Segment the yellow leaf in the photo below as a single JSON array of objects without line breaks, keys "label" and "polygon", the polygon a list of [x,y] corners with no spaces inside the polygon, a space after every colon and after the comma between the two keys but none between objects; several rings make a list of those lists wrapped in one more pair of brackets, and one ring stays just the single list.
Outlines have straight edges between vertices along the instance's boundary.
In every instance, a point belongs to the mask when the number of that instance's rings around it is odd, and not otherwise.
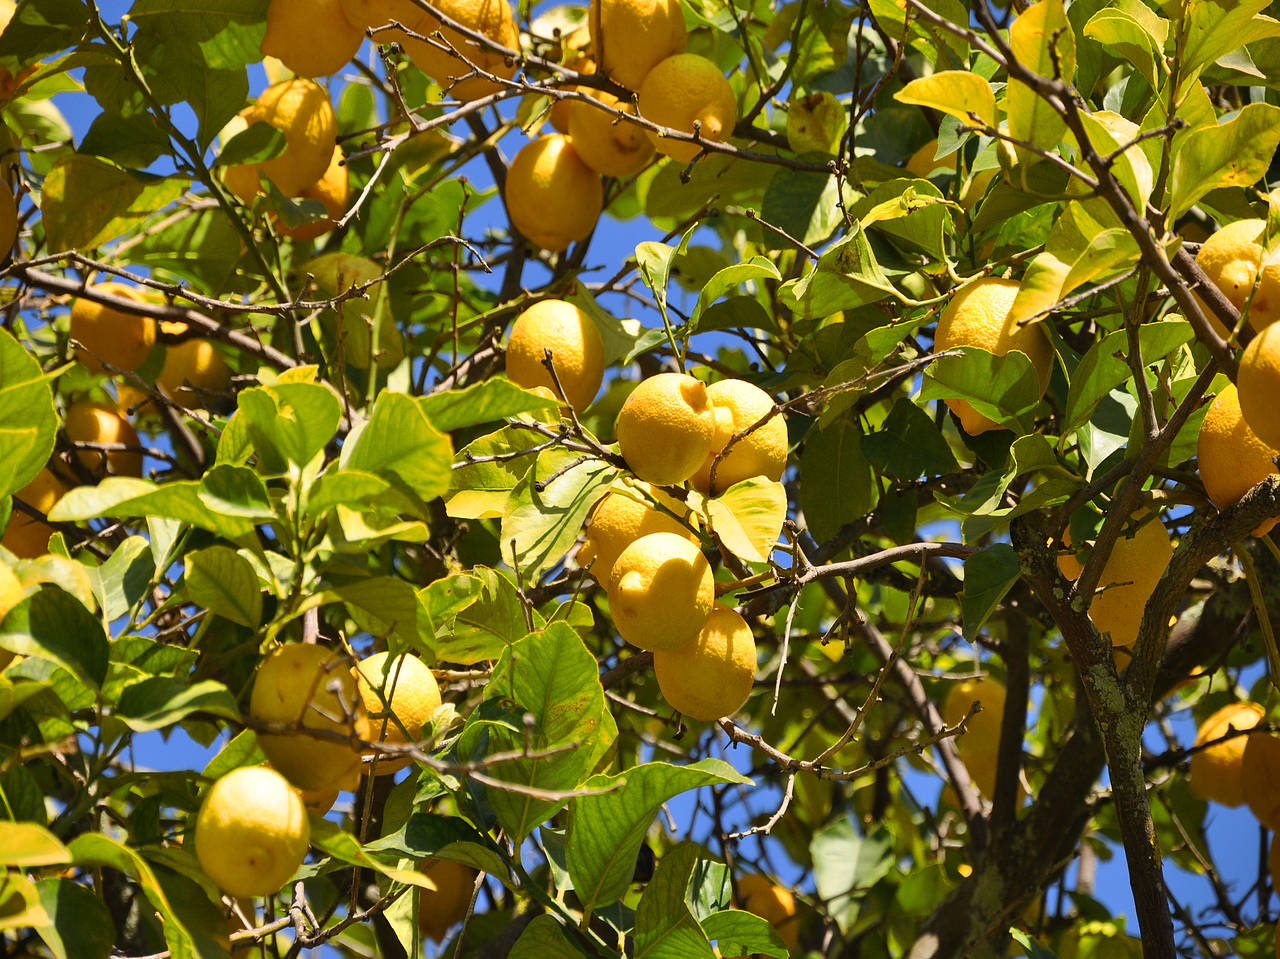
[{"label": "yellow leaf", "polygon": [[782,483],[760,477],[755,477],[736,484],[719,497],[705,501],[704,506],[709,528],[717,535],[725,548],[745,562],[765,563],[779,537],[786,514],[786,495]]},{"label": "yellow leaf", "polygon": [[71,862],[71,854],[61,842],[45,828],[33,822],[0,822],[0,865],[24,867],[46,866],[67,864]]},{"label": "yellow leaf", "polygon": [[956,117],[964,123],[972,125],[974,115],[984,124],[991,127],[996,127],[996,107],[994,93],[987,79],[967,71],[943,71],[911,81],[895,94],[894,98],[901,102],[929,107]]}]

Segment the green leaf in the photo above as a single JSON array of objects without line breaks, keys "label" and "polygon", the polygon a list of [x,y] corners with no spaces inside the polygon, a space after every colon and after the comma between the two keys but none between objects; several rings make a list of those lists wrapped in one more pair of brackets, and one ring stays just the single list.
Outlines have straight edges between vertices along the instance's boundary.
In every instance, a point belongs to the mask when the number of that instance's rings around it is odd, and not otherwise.
[{"label": "green leaf", "polygon": [[922,477],[942,474],[959,467],[951,449],[927,413],[908,399],[899,397],[882,425],[882,429],[862,437],[861,448],[868,462],[879,471],[893,476],[902,481],[911,481]]},{"label": "green leaf", "polygon": [[1142,210],[1150,198],[1154,180],[1154,173],[1146,153],[1135,142],[1142,132],[1137,124],[1116,113],[1106,110],[1080,113],[1081,123],[1096,152],[1102,156],[1115,155],[1111,168],[1112,173],[1138,209]]},{"label": "green leaf", "polygon": [[59,588],[45,586],[10,611],[0,627],[0,649],[26,656],[33,656],[54,662],[96,689],[106,679],[109,656],[107,638],[100,623],[80,602]]},{"label": "green leaf", "polygon": [[839,151],[839,146],[848,127],[848,111],[835,95],[827,91],[816,91],[800,97],[793,96],[786,112],[786,132],[789,145],[792,151],[799,155],[810,153],[821,153],[833,156]]},{"label": "green leaf", "polygon": [[61,841],[42,826],[29,822],[10,822],[0,820],[0,865],[12,867],[27,868],[43,866],[65,865],[71,862],[71,854]]},{"label": "green leaf", "polygon": [[781,291],[784,302],[791,303],[802,318],[826,317],[838,312],[881,301],[889,297],[901,300],[901,296],[881,269],[864,230],[860,227],[831,245],[823,252],[816,265],[801,279],[784,286]]},{"label": "green leaf", "polygon": [[116,714],[134,732],[148,732],[174,725],[194,713],[223,717],[238,722],[241,717],[234,698],[226,686],[216,680],[204,680],[188,685],[171,676],[154,676],[133,684],[122,692]]},{"label": "green leaf", "polygon": [[705,513],[710,527],[725,548],[744,561],[758,563],[766,563],[778,539],[786,516],[787,502],[785,489],[780,482],[757,476],[737,483],[720,496],[705,501]]},{"label": "green leaf", "polygon": [[815,833],[810,843],[814,878],[819,898],[828,903],[829,912],[836,920],[841,930],[847,932],[853,924],[866,891],[889,873],[894,864],[893,839],[884,827],[880,826],[864,837],[858,835],[852,823],[846,818],[840,818]]},{"label": "green leaf", "polygon": [[81,141],[78,154],[101,157],[126,167],[146,168],[171,149],[170,139],[147,113],[124,115],[105,110],[96,117]]},{"label": "green leaf", "polygon": [[686,252],[688,242],[694,228],[690,227],[685,232],[679,244],[675,246],[655,241],[644,241],[635,247],[635,257],[641,276],[652,291],[660,304],[666,304],[666,293],[673,261]]},{"label": "green leaf", "polygon": [[534,465],[515,487],[507,500],[502,522],[500,542],[504,561],[532,581],[561,561],[576,540],[591,509],[620,472],[607,462],[597,459],[584,459],[581,453],[560,448],[541,451]]},{"label": "green leaf", "polygon": [[223,166],[264,162],[283,153],[286,143],[284,135],[274,127],[264,121],[256,121],[229,139],[219,153],[217,164]]},{"label": "green leaf", "polygon": [[403,827],[390,834],[366,844],[366,852],[397,851],[401,856],[421,860],[431,858],[447,859],[469,865],[493,876],[508,885],[508,866],[494,841],[467,821],[455,816],[444,816],[437,813],[415,812],[408,818]]},{"label": "green leaf", "polygon": [[76,45],[84,35],[93,18],[88,7],[80,0],[42,0],[38,3],[25,3],[13,15],[0,40],[0,57],[11,70]]},{"label": "green leaf", "polygon": [[961,599],[965,637],[976,637],[982,626],[999,605],[1009,590],[1020,577],[1020,570],[1016,552],[1007,543],[996,543],[979,551],[966,559],[964,565],[964,584]]},{"label": "green leaf", "polygon": [[[1116,330],[1095,342],[1081,360],[1071,377],[1062,436],[1066,437],[1090,419],[1098,404],[1116,388],[1130,379],[1132,372],[1125,358],[1129,350],[1126,330]],[[1194,337],[1190,322],[1180,319],[1170,319],[1159,322],[1142,324],[1138,331],[1144,364],[1150,364],[1166,356]]]},{"label": "green leaf", "polygon": [[1152,91],[1161,90],[1161,76],[1164,71],[1163,45],[1165,37],[1159,35],[1158,29],[1161,24],[1167,37],[1168,22],[1148,11],[1145,24],[1135,14],[1123,9],[1109,8],[1096,12],[1084,27],[1083,35],[1096,41],[1106,48],[1129,61],[1144,77]]},{"label": "green leaf", "polygon": [[48,927],[50,918],[40,902],[37,886],[21,874],[11,873],[0,873],[0,930]]},{"label": "green leaf", "polygon": [[209,469],[201,478],[198,498],[205,506],[219,514],[258,519],[273,519],[276,515],[266,488],[261,479],[254,471],[245,467],[220,464]]},{"label": "green leaf", "polygon": [[[1075,49],[1074,32],[1066,17],[1063,0],[1040,0],[1015,18],[1009,29],[1009,44],[1016,59],[1032,71],[1042,76],[1054,77],[1058,72],[1068,84],[1075,78]],[[1024,83],[1014,80],[1007,87],[1006,102],[1009,135],[1044,149],[1054,150],[1066,129],[1065,122],[1049,104]],[[1030,155],[1023,160],[1029,164],[1035,157]]]},{"label": "green leaf", "polygon": [[[1070,250],[1064,249],[1065,244],[1056,242],[1056,228],[1045,251],[1034,257],[1025,274],[1010,311],[1010,323],[1017,323],[1047,314],[1073,291],[1088,282],[1105,280],[1121,273],[1138,261],[1139,253],[1136,243],[1128,230],[1117,228],[1104,230],[1091,237],[1084,249]],[[1066,216],[1058,224],[1067,222]]]},{"label": "green leaf", "polygon": [[90,250],[128,233],[157,211],[176,201],[188,188],[189,182],[181,178],[165,178],[131,173],[93,157],[72,154],[57,160],[45,181],[41,203],[42,219],[50,250]]},{"label": "green leaf", "polygon": [[268,471],[282,473],[287,471],[286,462],[301,468],[306,466],[332,439],[342,418],[341,401],[330,387],[312,383],[294,382],[251,388],[238,395],[238,411],[245,417],[245,425],[262,462]]},{"label": "green leaf", "polygon": [[[535,445],[528,432],[505,427],[500,430],[480,437],[460,451],[458,469],[453,469],[445,508],[451,517],[473,519],[502,517],[509,496],[535,461],[537,453],[517,454]],[[500,455],[502,459],[471,463],[472,458],[478,459]]]},{"label": "green leaf", "polygon": [[1179,216],[1212,190],[1224,187],[1249,187],[1264,177],[1280,143],[1280,108],[1266,103],[1254,103],[1246,106],[1230,120],[1221,124],[1192,130],[1177,139],[1171,178],[1171,216]]},{"label": "green leaf", "polygon": [[445,623],[437,622],[436,654],[439,659],[469,665],[486,660],[497,659],[505,648],[526,635],[529,631],[525,623],[523,606],[514,583],[497,571],[487,567],[476,566],[465,577],[454,577],[451,589],[462,589],[470,593],[474,590],[474,598]]},{"label": "green leaf", "polygon": [[338,506],[345,506],[354,508],[369,507],[391,488],[386,481],[372,474],[354,470],[337,471],[330,469],[325,472],[308,492],[306,508],[310,515],[318,517]]},{"label": "green leaf", "polygon": [[535,917],[528,925],[508,953],[508,959],[586,959],[586,955],[574,945],[566,935],[560,923],[550,915],[544,914]]},{"label": "green leaf", "polygon": [[49,516],[53,520],[77,522],[102,517],[129,519],[144,517],[161,517],[185,522],[229,538],[235,538],[252,531],[254,524],[242,517],[219,512],[208,507],[201,499],[202,485],[199,481],[170,481],[161,486],[146,480],[123,477],[108,477],[96,486],[75,488],[63,496],[50,511]]},{"label": "green leaf", "polygon": [[109,911],[103,902],[86,887],[68,878],[45,878],[37,882],[40,903],[49,917],[50,924],[36,930],[57,959],[109,959],[114,943],[114,925]]},{"label": "green leaf", "polygon": [[965,125],[974,126],[975,120],[992,128],[997,127],[995,95],[988,80],[977,74],[968,71],[952,70],[939,72],[912,80],[894,94],[894,98],[900,102],[928,107],[956,117]]},{"label": "green leaf", "polygon": [[[485,700],[508,700],[534,718],[532,729],[509,733],[494,727],[490,732],[490,752],[520,751],[527,743],[533,752],[571,745],[570,750],[538,759],[519,759],[488,766],[486,775],[501,781],[553,792],[571,791],[586,780],[617,737],[617,729],[607,706],[595,658],[570,626],[559,622],[542,631],[533,633],[504,651],[487,685]],[[561,800],[543,799],[490,786],[487,796],[507,834],[519,843],[538,825],[547,820],[564,804]]]},{"label": "green leaf", "polygon": [[396,882],[431,890],[435,887],[426,875],[413,869],[402,869],[384,862],[379,858],[370,854],[363,848],[356,838],[338,824],[313,814],[310,818],[311,832],[311,845],[327,855],[347,864],[371,869]]},{"label": "green leaf", "polygon": [[53,448],[58,421],[49,384],[38,363],[7,330],[0,330],[0,499],[29,483],[50,458]]},{"label": "green leaf", "polygon": [[1225,55],[1246,45],[1264,39],[1280,36],[1280,21],[1259,14],[1269,6],[1268,0],[1201,0],[1186,8],[1186,33],[1179,76],[1179,93],[1193,84],[1203,70]]},{"label": "green leaf", "polygon": [[691,316],[691,321],[695,322],[705,309],[728,291],[737,287],[743,283],[763,279],[781,280],[781,276],[773,262],[762,256],[756,256],[744,262],[731,265],[716,272],[704,286]]},{"label": "green leaf", "polygon": [[349,436],[342,452],[341,467],[361,470],[388,478],[388,474],[400,478],[422,501],[428,501],[448,491],[451,475],[452,446],[449,439],[431,424],[423,407],[411,396],[384,390],[378,396],[370,419]]},{"label": "green leaf", "polygon": [[728,909],[714,913],[703,920],[701,925],[708,939],[715,941],[721,954],[730,955],[754,954],[782,959],[788,959],[789,954],[786,944],[769,921],[746,911],[735,909]]},{"label": "green leaf", "polygon": [[37,693],[49,688],[46,683],[27,680],[15,682],[0,674],[0,722],[9,716],[12,712]]},{"label": "green leaf", "polygon": [[215,614],[252,629],[260,624],[263,604],[260,584],[252,566],[247,559],[226,546],[215,546],[189,554],[186,558],[185,586],[191,601]]},{"label": "green leaf", "polygon": [[434,393],[420,398],[419,402],[428,419],[437,430],[445,432],[496,421],[524,413],[543,412],[556,413],[559,405],[556,401],[530,392],[505,379],[492,379],[473,384],[463,389]]},{"label": "green leaf", "polygon": [[742,776],[721,760],[705,759],[686,766],[676,766],[657,762],[638,765],[617,776],[599,775],[587,781],[586,787],[601,790],[613,787],[612,791],[579,797],[571,801],[567,841],[567,866],[585,912],[589,914],[620,899],[630,883],[638,850],[661,805],[680,793],[704,786],[722,784],[751,785],[751,780]]},{"label": "green leaf", "polygon": [[665,853],[654,876],[646,886],[636,909],[635,959],[712,959],[715,954],[706,935],[687,905],[686,894],[692,872],[699,858],[706,855],[702,847],[693,842],[685,841],[677,844]]},{"label": "green leaf", "polygon": [[875,503],[876,489],[872,470],[862,450],[862,435],[857,423],[845,417],[824,429],[809,432],[805,440],[799,463],[800,486],[799,502],[810,531],[819,542],[829,539],[846,523],[866,514]]},{"label": "green leaf", "polygon": [[925,373],[919,401],[960,397],[972,404],[976,410],[1001,425],[1022,433],[1029,432],[1030,412],[1039,401],[1040,393],[1039,377],[1026,354],[1015,350],[998,357],[977,347],[963,347],[961,356],[943,357],[935,361]]},{"label": "green leaf", "polygon": [[[150,545],[143,536],[130,536],[117,546],[100,567],[88,570],[92,590],[102,608],[104,621],[110,622],[125,614],[146,592],[150,586],[154,571],[154,565]],[[83,572],[84,568],[75,563],[76,568]]]}]

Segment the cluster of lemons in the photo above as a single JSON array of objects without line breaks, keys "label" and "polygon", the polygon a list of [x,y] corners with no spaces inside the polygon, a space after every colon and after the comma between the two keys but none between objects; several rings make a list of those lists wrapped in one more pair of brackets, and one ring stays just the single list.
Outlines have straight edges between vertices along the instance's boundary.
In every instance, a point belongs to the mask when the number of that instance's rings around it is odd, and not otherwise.
[{"label": "cluster of lemons", "polygon": [[[657,681],[667,701],[685,716],[706,722],[732,714],[746,701],[754,679],[757,652],[750,627],[733,608],[717,602],[712,568],[701,550],[693,511],[686,504],[686,482],[701,496],[714,496],[755,475],[780,480],[786,465],[788,442],[785,423],[768,394],[746,381],[731,379],[708,385],[685,373],[659,373],[640,382],[624,402],[616,420],[616,438],[630,473],[601,498],[586,522],[584,543],[577,558],[606,589],[615,626],[624,640],[653,654]],[[546,300],[527,308],[513,323],[506,350],[507,376],[526,389],[547,390],[579,412],[591,403],[603,381],[604,349],[595,321],[577,306],[561,300]],[[548,350],[556,376],[545,364]]]}]

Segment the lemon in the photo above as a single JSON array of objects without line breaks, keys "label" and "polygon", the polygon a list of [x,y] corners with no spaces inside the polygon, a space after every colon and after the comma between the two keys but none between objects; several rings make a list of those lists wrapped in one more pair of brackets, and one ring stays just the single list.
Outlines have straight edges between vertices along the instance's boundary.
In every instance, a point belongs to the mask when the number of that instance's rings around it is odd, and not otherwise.
[{"label": "lemon", "polygon": [[1276,402],[1280,385],[1280,324],[1272,324],[1256,335],[1241,354],[1237,376],[1238,398],[1241,412],[1246,422],[1260,440],[1268,446],[1280,447],[1280,410]]},{"label": "lemon", "polygon": [[16,242],[18,230],[18,212],[16,199],[6,184],[0,181],[0,260],[8,256]]},{"label": "lemon", "polygon": [[[102,360],[119,370],[133,371],[142,365],[150,353],[156,338],[155,323],[153,319],[102,305],[86,298],[77,298],[72,305],[69,335],[81,345],[75,349],[75,359],[94,372],[103,372]],[[115,282],[106,282],[92,287],[95,291],[142,303],[142,298],[134,287]]]},{"label": "lemon", "polygon": [[[1265,254],[1262,245],[1266,227],[1265,221],[1260,219],[1245,219],[1224,226],[1211,235],[1202,245],[1196,256],[1196,262],[1229,301],[1242,313],[1247,303],[1249,308],[1248,323],[1256,331],[1260,331],[1280,317],[1280,262],[1271,259],[1263,266]],[[1203,310],[1221,335],[1228,332],[1207,307]]]},{"label": "lemon", "polygon": [[[560,63],[580,74],[593,75],[597,69],[592,54],[589,25],[583,24],[575,29],[562,39]],[[562,133],[569,133],[569,114],[572,101],[557,98],[550,107],[548,119],[553,128]],[[580,89],[575,85],[561,87],[565,92]]]},{"label": "lemon", "polygon": [[[774,400],[761,389],[743,380],[729,379],[715,382],[706,388],[712,405],[715,424],[711,452],[691,480],[692,485],[704,494],[717,495],[736,483],[752,477],[762,476],[779,481],[786,466],[788,439],[786,424],[782,415],[772,415]],[[767,421],[736,442],[715,468],[715,491],[711,491],[710,471],[717,456],[735,435],[755,426],[767,416]]]},{"label": "lemon", "polygon": [[957,747],[968,744],[967,749],[973,752],[994,752],[998,750],[1006,693],[1003,683],[990,676],[964,680],[953,685],[949,691],[943,707],[942,715],[947,727],[953,727],[966,717],[974,701],[981,705],[981,710],[968,719],[965,734],[956,738]]},{"label": "lemon", "polygon": [[[1238,736],[1192,753],[1189,774],[1189,786],[1194,796],[1233,807],[1240,806],[1245,800],[1242,783],[1242,761],[1249,736]],[[1264,718],[1264,710],[1259,704],[1252,702],[1236,702],[1223,707],[1206,719],[1199,727],[1195,742],[1196,747],[1220,739],[1233,730],[1241,731],[1255,727]]]},{"label": "lemon", "polygon": [[[1277,471],[1274,460],[1280,451],[1261,440],[1245,421],[1241,411],[1236,386],[1228,383],[1211,404],[1199,431],[1197,460],[1202,481],[1209,499],[1220,509],[1226,509],[1234,504],[1258,483]],[[1252,531],[1254,536],[1264,536],[1277,522],[1276,517],[1265,521]]]},{"label": "lemon", "polygon": [[320,180],[330,163],[336,138],[336,119],[326,91],[311,79],[296,78],[266,87],[255,103],[240,111],[240,117],[248,124],[263,122],[281,131],[287,144],[282,153],[261,163],[229,166],[225,172],[225,183],[247,205],[260,190],[259,173],[266,175],[285,196],[296,197]]},{"label": "lemon", "polygon": [[[568,131],[574,147],[585,164],[603,176],[622,177],[638,172],[647,164],[654,154],[654,147],[643,129],[637,125],[620,120],[614,115],[582,101],[568,102]],[[589,96],[607,106],[631,114],[635,114],[635,107],[603,91],[594,91]]]},{"label": "lemon", "polygon": [[296,790],[276,771],[266,767],[241,767],[218,779],[207,793],[195,821],[195,851],[202,870],[225,892],[235,897],[256,897],[274,894],[296,872],[306,856],[310,836],[309,821],[303,801]]},{"label": "lemon", "polygon": [[656,652],[679,649],[695,639],[711,614],[714,603],[714,582],[709,564],[697,546],[684,537],[673,533],[657,532],[643,536],[624,548],[610,571],[607,592],[615,625],[622,638],[640,648]]},{"label": "lemon", "polygon": [[266,32],[261,44],[262,54],[280,59],[298,77],[321,77],[335,73],[355,56],[364,37],[364,33],[345,18],[340,0],[271,0],[267,13]]},{"label": "lemon", "polygon": [[917,178],[925,179],[936,170],[943,169],[950,171],[955,171],[956,149],[941,157],[936,156],[939,141],[935,138],[922,145],[905,163],[903,168]]},{"label": "lemon", "polygon": [[693,476],[704,463],[710,450],[714,434],[714,414],[706,386],[694,377],[680,373],[662,373],[645,379],[630,393],[620,409],[616,422],[616,435],[622,454],[633,473],[642,480],[659,485],[671,485],[683,482]]},{"label": "lemon", "polygon": [[[49,539],[55,530],[47,524],[29,516],[14,504],[1,544],[19,558],[35,558],[47,554]],[[46,514],[61,497],[65,491],[63,484],[48,468],[43,468],[27,485],[13,494],[15,498]]]},{"label": "lemon", "polygon": [[562,300],[544,300],[533,305],[519,315],[512,326],[506,350],[506,374],[515,383],[527,389],[548,388],[555,396],[554,382],[544,362],[545,351],[550,350],[558,379],[565,393],[564,399],[579,413],[589,406],[600,388],[605,363],[603,341],[595,322],[577,306]]},{"label": "lemon", "polygon": [[794,950],[798,942],[799,928],[796,903],[791,892],[758,874],[748,874],[739,879],[737,888],[742,908],[766,920],[773,926],[790,950]]},{"label": "lemon", "polygon": [[660,62],[686,48],[688,36],[680,0],[591,0],[588,15],[588,26],[595,59],[602,70],[621,85],[631,90],[637,90],[651,70]]},{"label": "lemon", "polygon": [[[411,0],[340,0],[341,7],[349,23],[361,31],[389,25],[393,20],[409,29],[422,33],[418,26],[427,14]],[[385,45],[397,42],[404,44],[412,41],[404,30],[380,30],[372,36],[376,43]]]},{"label": "lemon", "polygon": [[[393,743],[418,742],[422,737],[423,727],[428,726],[432,715],[442,704],[438,685],[430,669],[419,658],[406,654],[390,659],[388,652],[380,652],[367,657],[352,668],[352,674],[357,680],[362,702],[368,717],[370,731],[380,742]],[[380,759],[376,769],[379,774],[391,773],[409,764],[410,759]]]},{"label": "lemon", "polygon": [[[935,350],[939,352],[965,346],[977,347],[997,356],[1002,356],[1013,350],[1023,352],[1031,361],[1039,379],[1041,396],[1047,388],[1052,360],[1051,344],[1038,323],[1018,324],[1009,323],[1009,314],[1020,285],[1012,280],[985,278],[962,289],[954,296],[939,318],[935,335]],[[950,398],[945,401],[958,418],[966,433],[974,436],[1000,426],[977,411],[964,399]]]},{"label": "lemon", "polygon": [[470,905],[478,871],[472,867],[450,860],[437,859],[423,861],[417,868],[436,884],[435,891],[423,889],[419,890],[418,925],[420,933],[438,944],[444,940],[448,930],[463,919]]},{"label": "lemon", "polygon": [[273,216],[274,226],[277,232],[297,242],[309,242],[333,230],[346,211],[349,197],[349,174],[341,148],[336,145],[329,166],[319,180],[300,194],[300,198],[315,200],[321,203],[327,211],[328,217],[289,228]]},{"label": "lemon", "polygon": [[746,702],[754,681],[756,666],[756,647],[750,627],[734,609],[716,602],[710,615],[692,642],[678,649],[654,652],[654,668],[660,691],[669,704],[684,716],[701,721],[710,721],[734,714]]},{"label": "lemon", "polygon": [[637,484],[666,506],[666,510],[654,506],[640,493],[619,482],[595,506],[586,523],[584,542],[577,555],[577,561],[599,581],[605,584],[618,557],[626,547],[641,537],[656,532],[668,532],[696,542],[695,536],[673,513],[683,516],[689,511],[682,504],[658,490],[650,490],[647,484]]},{"label": "lemon", "polygon": [[[139,437],[133,427],[122,417],[114,406],[106,403],[82,402],[69,406],[63,419],[67,438],[74,443],[84,442],[110,444],[117,443],[135,447],[139,446]],[[77,452],[78,459],[91,474],[100,475],[108,472],[120,476],[141,476],[143,457],[141,452],[133,450],[103,452],[98,450],[82,449]]]},{"label": "lemon", "polygon": [[[446,96],[455,99],[469,101],[506,89],[503,85],[473,74],[473,65],[485,72],[508,80],[515,72],[515,62],[486,47],[481,47],[427,12],[422,17],[413,28],[419,34],[434,39],[437,32],[465,61],[453,53],[422,40],[406,39],[403,45],[410,60],[443,88]],[[510,50],[519,51],[520,38],[510,3],[506,0],[433,0],[433,4],[441,13]]]},{"label": "lemon", "polygon": [[314,790],[329,788],[346,780],[360,767],[360,753],[344,742],[313,737],[300,730],[309,729],[368,739],[368,724],[348,664],[340,654],[317,644],[291,643],[277,647],[257,667],[248,712],[258,722],[287,724],[299,727],[298,731],[258,734],[259,744],[274,768],[300,789]]},{"label": "lemon", "polygon": [[223,392],[228,388],[231,370],[213,344],[203,338],[194,338],[167,346],[164,363],[156,384],[174,402],[187,409],[204,408],[207,404],[208,394]]},{"label": "lemon", "polygon": [[1261,824],[1272,830],[1280,830],[1280,734],[1268,732],[1248,735],[1240,765],[1241,794],[1245,802]]},{"label": "lemon", "polygon": [[[680,53],[661,61],[645,76],[638,92],[639,115],[657,124],[687,133],[697,132],[703,140],[726,141],[731,134],[737,119],[736,99],[727,80],[716,65],[704,57],[694,54]],[[658,151],[682,163],[690,162],[702,150],[698,144],[669,138],[650,131],[645,132]]]},{"label": "lemon", "polygon": [[507,173],[503,197],[512,223],[520,233],[536,246],[552,252],[564,250],[571,242],[583,240],[592,233],[603,207],[603,187],[600,175],[586,165],[578,155],[567,136],[560,134],[548,134],[528,143],[514,157]]}]

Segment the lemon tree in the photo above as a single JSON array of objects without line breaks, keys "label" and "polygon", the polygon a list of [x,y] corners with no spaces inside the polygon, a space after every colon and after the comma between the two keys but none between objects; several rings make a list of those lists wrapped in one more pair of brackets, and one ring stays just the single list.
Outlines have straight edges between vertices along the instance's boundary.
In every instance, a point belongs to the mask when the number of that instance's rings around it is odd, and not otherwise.
[{"label": "lemon tree", "polygon": [[1280,386],[1280,6],[1259,2],[848,0],[225,0],[0,0],[0,955],[36,959],[285,956],[607,959],[1275,955],[1275,854],[1259,856],[1280,819],[1278,390]]}]

